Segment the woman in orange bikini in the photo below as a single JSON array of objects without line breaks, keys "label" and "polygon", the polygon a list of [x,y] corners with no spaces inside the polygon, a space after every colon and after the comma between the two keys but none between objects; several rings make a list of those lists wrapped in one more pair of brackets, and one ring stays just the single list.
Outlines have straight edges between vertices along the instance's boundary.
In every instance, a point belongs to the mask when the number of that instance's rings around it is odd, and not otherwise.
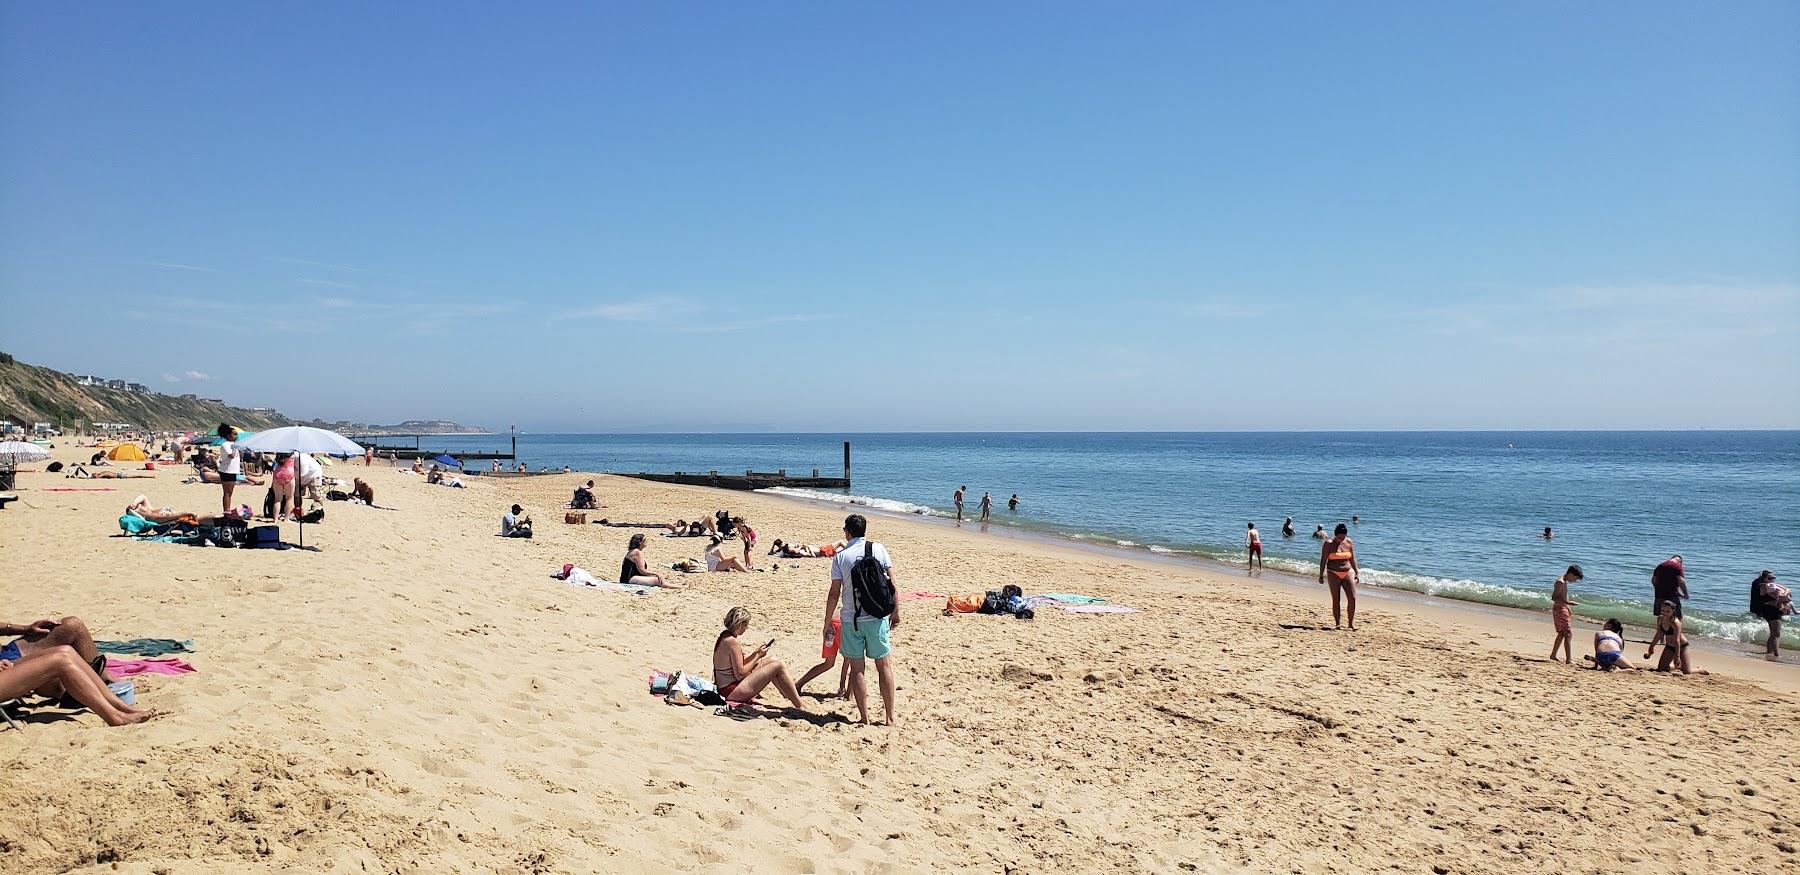
[{"label": "woman in orange bikini", "polygon": [[1350,630],[1355,631],[1356,595],[1355,586],[1360,574],[1355,556],[1353,544],[1347,534],[1347,526],[1340,523],[1335,528],[1333,537],[1325,541],[1322,547],[1319,569],[1319,582],[1329,586],[1335,625],[1340,628],[1344,626],[1339,595],[1347,602]]}]

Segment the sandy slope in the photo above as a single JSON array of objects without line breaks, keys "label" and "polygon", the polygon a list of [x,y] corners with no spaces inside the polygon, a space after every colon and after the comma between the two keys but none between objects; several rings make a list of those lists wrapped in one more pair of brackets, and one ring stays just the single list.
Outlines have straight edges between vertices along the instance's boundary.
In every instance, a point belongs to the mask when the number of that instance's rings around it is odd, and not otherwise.
[{"label": "sandy slope", "polygon": [[[1512,653],[1512,638],[1469,620],[1372,600],[1357,634],[1325,632],[1321,593],[883,517],[873,534],[891,546],[903,589],[969,592],[1016,581],[1028,591],[1083,591],[1146,609],[1134,615],[1080,616],[1047,609],[1034,621],[938,614],[933,602],[910,603],[898,634],[903,728],[785,720],[733,721],[645,695],[652,667],[702,669],[725,609],[742,603],[797,674],[815,660],[827,563],[796,559],[767,574],[688,576],[699,590],[643,598],[570,588],[546,576],[567,560],[610,576],[633,529],[559,524],[573,475],[441,489],[380,467],[370,472],[388,511],[338,505],[306,538],[323,552],[249,552],[134,543],[110,537],[118,508],[139,491],[186,510],[216,507],[217,487],[177,484],[178,473],[113,485],[117,493],[49,493],[30,488],[76,482],[27,474],[26,505],[0,512],[0,614],[10,621],[77,612],[108,637],[195,637],[201,674],[146,681],[142,701],[180,712],[141,728],[109,729],[89,714],[0,734],[0,871],[59,871],[118,860],[117,871],[238,872],[251,862],[301,871],[1024,870],[1407,872],[1800,871],[1800,707],[1791,693],[1724,677],[1621,676],[1573,670]],[[602,478],[611,520],[663,520],[727,506],[749,517],[764,538],[833,539],[841,513],[783,500]],[[541,523],[534,541],[493,538],[500,512],[519,499]],[[652,539],[652,558],[700,557],[700,542]],[[817,706],[831,716],[851,711],[835,699]]]}]

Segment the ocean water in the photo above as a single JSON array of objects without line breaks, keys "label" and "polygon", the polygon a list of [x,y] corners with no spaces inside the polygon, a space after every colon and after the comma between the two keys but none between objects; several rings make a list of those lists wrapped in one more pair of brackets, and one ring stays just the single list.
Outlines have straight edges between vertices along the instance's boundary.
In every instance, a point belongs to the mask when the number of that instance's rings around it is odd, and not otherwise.
[{"label": "ocean water", "polygon": [[[953,516],[951,494],[966,483],[971,516],[984,490],[995,498],[994,524],[1160,553],[1242,563],[1245,523],[1257,522],[1269,567],[1315,575],[1318,544],[1309,537],[1314,527],[1361,519],[1351,530],[1366,583],[1473,601],[1547,611],[1549,583],[1571,562],[1582,565],[1587,578],[1574,589],[1578,616],[1646,624],[1651,620],[1649,573],[1672,552],[1684,555],[1692,598],[1686,610],[1692,632],[1749,642],[1767,630],[1747,614],[1749,581],[1767,567],[1792,587],[1800,576],[1800,432],[1704,432],[1101,433],[521,435],[520,454],[530,465],[600,472],[743,470],[840,473],[844,438],[854,443],[851,493],[802,495],[905,512]],[[425,438],[430,448],[493,449],[506,445],[505,436]],[[1293,540],[1280,537],[1282,519],[1291,516],[1298,532]],[[1013,492],[1022,498],[1018,513],[1004,507]],[[1546,524],[1557,533],[1551,541],[1537,537]],[[1800,622],[1783,636],[1800,641]]]}]

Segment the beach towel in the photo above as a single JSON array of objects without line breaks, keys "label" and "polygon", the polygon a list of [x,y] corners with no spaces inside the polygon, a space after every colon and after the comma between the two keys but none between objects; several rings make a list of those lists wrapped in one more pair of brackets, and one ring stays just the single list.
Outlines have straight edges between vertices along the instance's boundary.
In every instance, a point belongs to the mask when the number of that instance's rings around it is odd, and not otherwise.
[{"label": "beach towel", "polygon": [[900,594],[896,597],[898,601],[910,601],[947,598],[946,594],[917,591]]},{"label": "beach towel", "polygon": [[125,659],[115,660],[109,659],[106,665],[108,673],[120,677],[140,674],[179,675],[198,671],[193,666],[180,659],[153,659],[137,660]]},{"label": "beach towel", "polygon": [[110,487],[46,487],[39,491],[52,492],[110,492],[117,491],[116,488]]},{"label": "beach towel", "polygon": [[1118,614],[1139,612],[1139,609],[1116,605],[1079,605],[1057,604],[1062,610],[1073,613],[1098,614]]},{"label": "beach towel", "polygon": [[159,657],[177,653],[195,652],[194,641],[156,638],[138,638],[125,641],[98,640],[94,642],[97,650],[103,653],[152,657]]},{"label": "beach towel", "polygon": [[1057,602],[1065,604],[1082,605],[1101,603],[1107,600],[1103,598],[1084,595],[1064,593],[1044,593],[1033,597],[1033,599]]},{"label": "beach towel", "polygon": [[979,611],[984,601],[984,595],[979,593],[972,593],[963,595],[952,595],[947,597],[945,608],[945,613],[975,613]]},{"label": "beach towel", "polygon": [[[629,584],[598,580],[589,572],[579,567],[570,567],[565,581],[570,585],[631,593],[640,596],[652,595],[660,587]],[[553,573],[553,577],[560,576]]]}]

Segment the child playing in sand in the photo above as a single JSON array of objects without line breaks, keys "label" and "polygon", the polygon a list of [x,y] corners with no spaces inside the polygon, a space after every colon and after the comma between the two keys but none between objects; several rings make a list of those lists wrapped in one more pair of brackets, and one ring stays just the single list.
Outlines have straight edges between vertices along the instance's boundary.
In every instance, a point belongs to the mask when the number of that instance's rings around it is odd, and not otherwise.
[{"label": "child playing in sand", "polygon": [[1572,615],[1571,606],[1577,604],[1570,598],[1568,590],[1569,584],[1583,579],[1583,573],[1578,565],[1572,565],[1553,583],[1552,602],[1552,618],[1556,636],[1553,642],[1550,658],[1554,662],[1559,647],[1563,652],[1565,664],[1572,664],[1572,636],[1571,623]]},{"label": "child playing in sand", "polygon": [[1591,657],[1584,655],[1584,659],[1593,663],[1596,669],[1605,670],[1632,671],[1636,668],[1624,658],[1622,633],[1624,628],[1618,619],[1608,618],[1603,625],[1603,629],[1594,635],[1594,653]]}]

